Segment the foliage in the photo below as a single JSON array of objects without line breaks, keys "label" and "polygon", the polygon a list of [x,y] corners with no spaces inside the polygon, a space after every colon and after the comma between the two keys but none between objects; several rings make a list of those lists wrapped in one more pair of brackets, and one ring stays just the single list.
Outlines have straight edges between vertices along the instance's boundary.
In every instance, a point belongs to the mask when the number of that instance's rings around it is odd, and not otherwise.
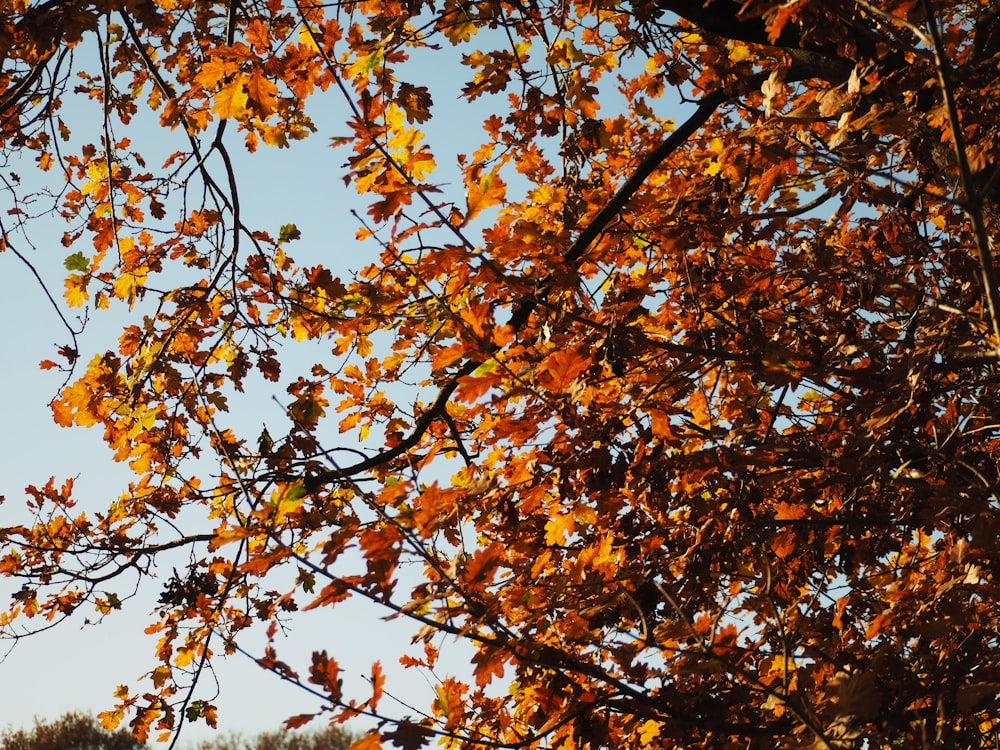
[{"label": "foliage", "polygon": [[29,729],[7,729],[0,733],[0,750],[137,750],[143,747],[142,743],[135,740],[128,731],[122,729],[112,732],[102,729],[93,717],[80,713],[68,713],[55,720],[47,721],[36,719],[33,727]]},{"label": "foliage", "polygon": [[[95,717],[72,711],[53,721],[36,720],[32,729],[9,729],[0,734],[0,750],[138,750],[144,747],[125,728],[110,732],[100,727]],[[321,729],[293,732],[286,729],[258,734],[248,739],[236,734],[224,734],[197,745],[197,750],[347,750],[355,736],[338,726],[328,726]]]},{"label": "foliage", "polygon": [[238,734],[225,734],[207,741],[202,742],[196,746],[196,750],[347,750],[356,737],[336,724],[321,728],[292,731],[287,729],[271,732],[264,732],[247,739]]},{"label": "foliage", "polygon": [[[30,194],[10,180],[4,245],[12,252],[44,195],[66,220],[65,303],[88,313],[142,304],[112,351],[85,355],[75,334],[43,368],[66,370],[67,383],[51,406],[58,425],[95,426],[136,478],[102,513],[79,510],[71,479],[27,488],[33,523],[5,528],[0,572],[22,582],[0,624],[17,635],[85,608],[111,614],[155,559],[181,551],[190,562],[165,583],[150,630],[161,638],[142,689],[122,688],[103,720],[111,728],[128,716],[137,738],[216,715],[196,683],[215,654],[245,649],[240,635],[265,622],[273,639],[257,662],[322,699],[332,720],[374,716],[379,726],[354,746],[555,748],[994,747],[1000,685],[997,592],[1000,320],[993,243],[997,231],[1000,5],[982,0],[757,0],[515,1],[107,0],[4,5],[0,107],[5,152],[34,160],[54,185]],[[235,150],[287,146],[315,130],[309,107],[334,96],[350,113],[335,141],[350,185],[371,202],[358,239],[377,250],[354,276],[339,278],[290,223],[274,236],[241,209]],[[344,687],[333,644],[319,643],[309,665],[285,663],[276,634],[303,608],[333,608],[360,597],[413,624],[415,641],[399,660],[435,682],[423,714],[400,717],[383,697],[382,667],[375,663],[364,695]],[[489,103],[478,146],[464,154],[436,154],[426,136],[454,83],[465,101]],[[236,418],[259,381],[287,388],[287,424],[264,430]],[[440,634],[466,641],[474,651],[469,675],[439,673]],[[152,117],[182,145],[158,167],[141,154],[162,144],[140,125]],[[102,113],[94,142],[78,143],[87,109],[67,105],[73,89]],[[462,188],[438,175],[456,164]]]}]

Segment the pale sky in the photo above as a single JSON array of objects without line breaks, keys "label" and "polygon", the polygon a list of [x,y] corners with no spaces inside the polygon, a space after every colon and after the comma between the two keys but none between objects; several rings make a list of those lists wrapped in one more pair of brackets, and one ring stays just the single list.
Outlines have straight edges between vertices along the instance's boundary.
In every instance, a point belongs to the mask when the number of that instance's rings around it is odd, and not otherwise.
[{"label": "pale sky", "polygon": [[[63,327],[27,268],[9,253],[0,256],[0,297],[8,324],[0,328],[0,351],[6,352],[0,401],[0,452],[4,469],[0,479],[2,525],[22,519],[23,486],[43,483],[50,477],[77,477],[77,495],[86,511],[102,508],[128,484],[128,471],[113,462],[96,429],[62,429],[54,425],[47,405],[62,381],[60,373],[39,371],[39,360],[56,358],[53,344],[69,343]],[[21,641],[0,664],[0,724],[27,725],[35,715],[52,718],[74,709],[94,711],[110,709],[117,684],[139,685],[138,677],[153,668],[155,638],[143,634],[160,589],[147,583],[138,596],[99,626],[82,627],[85,611],[53,630]],[[302,239],[288,246],[288,253],[300,264],[325,263],[336,274],[363,267],[374,257],[372,248],[354,241],[357,224],[350,209],[363,213],[365,204],[343,183],[341,166],[350,154],[346,149],[329,149],[329,137],[345,134],[346,107],[332,89],[312,111],[321,132],[286,151],[262,147],[254,157],[240,158],[237,165],[244,214],[254,226],[276,234],[281,224],[294,223],[302,230]],[[387,673],[386,692],[425,711],[434,695],[427,678],[397,665],[398,656],[409,644],[412,628],[401,621],[387,622],[368,606],[338,606],[336,612],[322,610],[296,614],[290,635],[278,641],[279,655],[306,674],[311,650],[325,648],[340,659],[348,692],[352,683],[360,688],[373,660],[380,659]],[[218,661],[220,728],[250,733],[278,728],[283,718],[318,708],[315,699],[269,675],[243,656]],[[446,181],[442,200],[464,201],[454,162],[457,150],[472,151],[482,137],[480,126],[492,103],[485,97],[472,106],[457,100],[460,81],[440,94],[442,62],[433,58],[424,62],[423,78],[435,84],[435,118],[425,126],[440,169],[435,181]],[[72,252],[57,242],[64,226],[59,219],[46,219],[33,226],[36,251],[14,235],[17,248],[31,257],[57,299],[62,300],[63,259]],[[83,364],[95,353],[112,348],[125,317],[102,313],[95,316],[80,341]],[[285,396],[281,385],[261,394],[254,413],[232,415],[254,435],[263,421],[281,422],[281,410],[270,398]],[[452,659],[444,658],[443,669],[468,675],[468,653],[459,648]],[[165,136],[151,128],[131,136],[138,151],[144,149],[144,135],[163,140]],[[202,724],[186,725],[184,736],[190,740],[212,735]],[[228,141],[235,154],[241,137],[231,128]],[[6,603],[11,583],[0,578],[0,594]],[[258,634],[258,642],[243,644],[259,651],[264,639]],[[212,690],[211,679],[206,677],[203,692]],[[1,656],[9,644],[0,641]],[[413,713],[401,707],[395,715]],[[173,147],[160,142],[165,154]]]},{"label": "pale sky", "polygon": [[[0,408],[0,455],[2,459],[0,525],[27,520],[22,507],[24,486],[74,476],[82,510],[101,510],[126,487],[130,476],[127,468],[113,462],[98,429],[60,428],[53,423],[48,405],[63,380],[61,373],[37,369],[41,359],[57,359],[54,345],[70,343],[68,335],[32,274],[11,252],[0,256],[0,295],[8,323],[0,328],[0,350],[6,352]],[[55,718],[69,710],[97,711],[111,709],[116,685],[140,686],[139,676],[157,666],[153,657],[156,636],[143,635],[159,594],[159,584],[146,579],[138,596],[99,625],[84,626],[85,608],[54,629],[17,642],[0,642],[0,725],[30,725],[33,716]],[[365,203],[342,179],[348,148],[329,148],[330,137],[345,135],[347,111],[340,94],[332,90],[314,101],[312,113],[320,132],[284,151],[262,146],[255,155],[241,155],[236,163],[245,222],[276,235],[281,224],[295,223],[303,237],[286,248],[299,265],[325,264],[337,275],[361,268],[376,258],[374,246],[355,241],[358,224],[350,210],[364,214]],[[372,661],[380,660],[387,675],[386,693],[425,711],[433,697],[427,678],[396,663],[414,631],[402,621],[383,622],[384,611],[360,604],[295,614],[290,635],[277,641],[279,656],[306,675],[311,651],[325,648],[341,662],[347,692],[353,682],[362,696]],[[278,728],[285,717],[318,709],[318,700],[262,670],[243,655],[218,660],[220,729],[251,733]],[[464,202],[454,158],[460,143],[476,147],[487,109],[458,102],[456,90],[435,100],[436,119],[426,126],[431,142],[439,144],[439,179],[449,181],[450,199]],[[73,252],[58,241],[66,226],[58,217],[34,222],[30,235],[35,248],[15,234],[10,239],[44,277],[53,296],[62,303],[64,258]],[[80,339],[81,361],[76,376],[94,353],[112,349],[123,324],[141,318],[141,309],[96,312]],[[271,397],[283,398],[284,385],[271,385],[260,393],[255,412],[228,415],[255,436],[262,422],[281,423],[283,414]],[[130,135],[136,149],[146,154],[147,141],[166,154],[184,144],[170,144],[164,132],[147,124]],[[185,725],[183,736],[191,740],[213,735],[200,723]],[[231,127],[227,136],[233,155],[240,151],[241,136]],[[2,601],[21,585],[0,578]],[[260,653],[265,642],[261,634],[243,646]],[[200,697],[211,698],[212,678],[205,677]],[[32,166],[12,164],[27,183]],[[70,320],[81,311],[60,307]],[[451,660],[456,672],[469,662]],[[401,707],[395,715],[413,714]],[[170,574],[169,564],[159,572]]]}]

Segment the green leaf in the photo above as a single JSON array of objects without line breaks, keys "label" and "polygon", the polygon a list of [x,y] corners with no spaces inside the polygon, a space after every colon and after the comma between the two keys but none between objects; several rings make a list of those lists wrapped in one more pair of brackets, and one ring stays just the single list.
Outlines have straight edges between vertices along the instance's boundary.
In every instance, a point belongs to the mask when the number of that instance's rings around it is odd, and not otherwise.
[{"label": "green leaf", "polygon": [[287,501],[297,501],[305,497],[307,493],[303,482],[299,481],[288,487],[284,494],[283,499]]},{"label": "green leaf", "polygon": [[301,233],[295,224],[285,224],[280,227],[279,234],[279,243],[283,243],[293,241],[298,239],[301,237]]},{"label": "green leaf", "polygon": [[78,251],[65,259],[64,264],[65,268],[70,271],[78,271],[84,273],[89,272],[89,261],[83,253]]}]

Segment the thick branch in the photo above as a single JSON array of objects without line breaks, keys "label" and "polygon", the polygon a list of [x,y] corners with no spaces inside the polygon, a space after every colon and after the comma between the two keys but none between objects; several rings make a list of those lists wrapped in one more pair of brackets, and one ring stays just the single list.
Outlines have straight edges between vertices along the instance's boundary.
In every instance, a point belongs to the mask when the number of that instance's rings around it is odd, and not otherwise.
[{"label": "thick branch", "polygon": [[[776,40],[770,38],[765,19],[746,15],[742,11],[746,3],[735,0],[717,0],[707,3],[702,0],[660,0],[656,6],[676,15],[703,30],[720,37],[783,50],[797,66],[808,72],[808,76],[838,83],[847,79],[856,62],[842,57],[833,45],[825,46],[803,41],[801,29],[797,24],[785,24]],[[874,38],[856,28],[855,40],[874,50]]]},{"label": "thick branch", "polygon": [[442,417],[448,402],[460,383],[461,378],[472,373],[485,360],[475,359],[468,362],[454,374],[446,385],[442,387],[435,402],[420,417],[415,424],[409,436],[393,447],[348,467],[331,469],[308,477],[303,480],[305,489],[310,493],[326,483],[352,477],[379,466],[400,456],[416,446],[432,423]]},{"label": "thick branch", "polygon": [[[680,147],[713,115],[720,105],[732,98],[734,94],[720,90],[709,94],[702,100],[695,112],[666,139],[643,159],[629,178],[584,228],[563,257],[563,263],[568,266],[576,265],[593,243],[622,210],[654,171],[661,165],[663,161]],[[524,300],[513,310],[510,323],[515,332],[519,332],[539,303],[538,298],[545,295],[548,287],[543,287],[532,297]]]}]

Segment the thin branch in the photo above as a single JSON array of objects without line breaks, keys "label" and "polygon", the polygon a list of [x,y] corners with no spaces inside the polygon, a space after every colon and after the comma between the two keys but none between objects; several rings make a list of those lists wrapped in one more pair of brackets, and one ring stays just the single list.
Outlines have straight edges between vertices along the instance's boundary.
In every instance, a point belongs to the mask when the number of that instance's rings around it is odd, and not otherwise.
[{"label": "thin branch", "polygon": [[936,71],[944,100],[956,158],[959,170],[960,183],[963,194],[962,205],[972,225],[978,254],[989,318],[994,339],[993,352],[1000,354],[1000,296],[988,234],[983,213],[983,197],[975,187],[967,155],[966,144],[951,79],[951,69],[944,51],[940,33],[929,0],[921,0],[926,16],[934,53]]},{"label": "thin branch", "polygon": [[926,17],[927,33],[911,22],[887,12],[864,0],[854,0],[858,6],[887,21],[904,27],[932,50],[935,68],[944,103],[955,158],[959,173],[959,186],[962,194],[956,202],[961,206],[972,225],[975,240],[988,316],[993,339],[992,353],[1000,356],[1000,291],[994,265],[993,254],[983,211],[984,195],[975,185],[967,154],[967,148],[953,86],[953,72],[948,60],[930,0],[921,0],[922,9]]}]

